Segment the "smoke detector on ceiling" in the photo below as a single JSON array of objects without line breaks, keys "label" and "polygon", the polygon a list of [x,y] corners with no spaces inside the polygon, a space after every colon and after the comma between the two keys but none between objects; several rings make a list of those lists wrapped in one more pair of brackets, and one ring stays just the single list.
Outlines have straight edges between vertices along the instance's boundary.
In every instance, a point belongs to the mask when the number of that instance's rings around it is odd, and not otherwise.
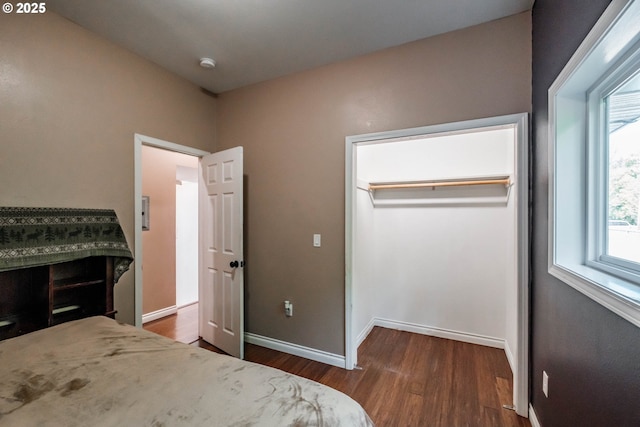
[{"label": "smoke detector on ceiling", "polygon": [[199,63],[201,67],[209,69],[215,68],[216,63],[215,62],[213,59],[205,57],[201,58]]}]

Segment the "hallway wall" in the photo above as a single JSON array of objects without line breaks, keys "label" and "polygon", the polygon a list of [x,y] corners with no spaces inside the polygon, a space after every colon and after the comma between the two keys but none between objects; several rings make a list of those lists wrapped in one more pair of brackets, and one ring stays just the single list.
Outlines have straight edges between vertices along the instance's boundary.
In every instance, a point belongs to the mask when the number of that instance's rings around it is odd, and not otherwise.
[{"label": "hallway wall", "polygon": [[176,166],[198,167],[198,161],[196,157],[148,146],[142,145],[142,191],[144,196],[149,196],[150,200],[149,216],[150,220],[150,230],[142,232],[143,244],[143,315],[159,310],[169,308],[175,308],[176,303]]}]

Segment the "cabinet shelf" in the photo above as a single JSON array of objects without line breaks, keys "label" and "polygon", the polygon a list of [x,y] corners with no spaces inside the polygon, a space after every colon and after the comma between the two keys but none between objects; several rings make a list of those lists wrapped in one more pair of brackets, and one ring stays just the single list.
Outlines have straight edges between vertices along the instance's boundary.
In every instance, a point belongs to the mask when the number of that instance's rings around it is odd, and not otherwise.
[{"label": "cabinet shelf", "polygon": [[0,320],[0,328],[4,328],[13,326],[14,324],[15,326],[15,321],[9,320]]},{"label": "cabinet shelf", "polygon": [[77,277],[79,278],[74,278],[59,280],[54,281],[53,288],[54,292],[63,291],[76,288],[90,286],[95,285],[106,284],[105,279],[97,279],[89,280]]},{"label": "cabinet shelf", "polygon": [[12,315],[0,317],[0,338],[3,339],[27,333],[32,332],[47,326],[47,322],[44,313],[36,313],[32,311],[21,311],[21,312],[10,314]]},{"label": "cabinet shelf", "polygon": [[2,292],[2,300],[0,304],[0,340],[9,338],[68,321],[96,315],[116,316],[113,307],[113,287],[114,283],[113,258],[106,256],[96,256],[55,264],[0,272],[0,292]]},{"label": "cabinet shelf", "polygon": [[71,311],[79,310],[81,307],[78,305],[66,305],[68,306],[63,306],[56,308],[55,307],[52,311],[53,316],[57,315],[70,312]]}]

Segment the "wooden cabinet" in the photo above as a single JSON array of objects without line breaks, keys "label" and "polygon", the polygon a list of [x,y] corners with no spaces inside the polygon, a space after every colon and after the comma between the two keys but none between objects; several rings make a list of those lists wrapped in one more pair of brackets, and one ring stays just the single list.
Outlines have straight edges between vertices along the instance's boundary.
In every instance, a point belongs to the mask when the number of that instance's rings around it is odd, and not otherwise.
[{"label": "wooden cabinet", "polygon": [[106,315],[114,318],[113,299],[113,291],[114,281],[112,257],[98,256],[84,258],[68,262],[0,272],[0,340],[20,335],[68,321],[95,315]]}]

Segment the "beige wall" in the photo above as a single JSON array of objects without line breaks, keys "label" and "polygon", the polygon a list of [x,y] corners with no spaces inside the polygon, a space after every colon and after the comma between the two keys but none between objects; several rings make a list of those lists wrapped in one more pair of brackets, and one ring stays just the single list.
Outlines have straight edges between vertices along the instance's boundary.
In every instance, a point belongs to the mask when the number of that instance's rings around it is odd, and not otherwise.
[{"label": "beige wall", "polygon": [[[246,199],[247,331],[343,355],[344,351],[344,137],[349,135],[530,111],[531,93],[530,13],[526,13],[226,93],[216,101],[191,84],[49,12],[43,15],[0,15],[0,183],[0,205],[115,208],[132,249],[134,244],[133,215],[133,133],[138,133],[209,151],[240,145],[245,146]],[[116,306],[120,320],[134,322],[134,271],[129,271],[116,286]],[[295,303],[294,318],[284,318],[282,300],[290,299]],[[312,248],[313,233],[322,233],[322,248]]]},{"label": "beige wall", "polygon": [[142,232],[143,250],[143,315],[159,310],[176,306],[176,172],[177,166],[184,166],[198,169],[198,158],[184,154],[147,146],[142,146],[142,194],[150,197],[150,230]]},{"label": "beige wall", "polygon": [[[246,201],[246,234],[247,330],[253,333],[339,354],[344,354],[344,203],[345,136],[530,111],[531,107],[531,13],[523,14],[405,45],[347,61],[225,93],[218,100],[218,140],[220,149],[240,145],[245,147]],[[285,318],[281,304],[286,298],[294,302],[294,317]],[[322,248],[312,248],[313,233],[322,233]]]},{"label": "beige wall", "polygon": [[[214,151],[216,101],[193,85],[149,62],[112,44],[51,12],[41,15],[0,14],[0,184],[0,206],[34,206],[114,208],[119,217],[130,247],[134,247],[134,173],[133,148],[134,132],[209,151]],[[132,267],[115,287],[115,303],[119,319],[132,323],[134,319],[134,276]]]}]

